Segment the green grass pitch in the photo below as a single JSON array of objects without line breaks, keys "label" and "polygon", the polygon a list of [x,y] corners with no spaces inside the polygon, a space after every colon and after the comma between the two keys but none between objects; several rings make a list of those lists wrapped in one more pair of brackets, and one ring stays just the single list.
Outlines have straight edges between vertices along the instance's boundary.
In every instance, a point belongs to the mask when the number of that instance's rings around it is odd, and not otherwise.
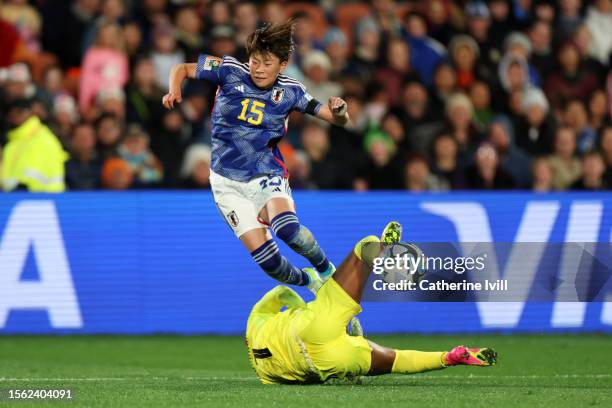
[{"label": "green grass pitch", "polygon": [[[248,364],[243,339],[239,337],[182,337],[162,336],[140,337],[101,336],[89,337],[0,337],[0,406],[29,407],[53,406],[78,407],[227,407],[367,407],[524,407],[612,407],[612,337],[600,335],[510,336],[397,336],[371,337],[382,344],[398,348],[429,350],[443,350],[458,344],[493,346],[499,353],[500,363],[495,368],[457,367],[439,371],[408,376],[391,375],[365,379],[359,384],[336,382],[314,386],[261,386]],[[75,394],[73,402],[16,402],[7,400],[7,389],[50,389],[71,388]]]}]

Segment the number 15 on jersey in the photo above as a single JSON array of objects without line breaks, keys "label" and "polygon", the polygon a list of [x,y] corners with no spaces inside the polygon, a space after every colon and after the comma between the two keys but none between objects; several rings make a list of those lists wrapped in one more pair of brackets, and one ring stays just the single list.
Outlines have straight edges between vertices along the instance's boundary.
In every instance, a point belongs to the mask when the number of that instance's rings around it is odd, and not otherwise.
[{"label": "number 15 on jersey", "polygon": [[[258,101],[252,101],[248,98],[241,101],[242,109],[241,114],[236,118],[240,120],[245,121],[251,124],[256,125],[260,125],[262,121],[264,113],[262,109],[265,107],[265,103]],[[252,115],[247,116],[247,110],[249,110]],[[250,109],[248,108],[250,103]]]}]

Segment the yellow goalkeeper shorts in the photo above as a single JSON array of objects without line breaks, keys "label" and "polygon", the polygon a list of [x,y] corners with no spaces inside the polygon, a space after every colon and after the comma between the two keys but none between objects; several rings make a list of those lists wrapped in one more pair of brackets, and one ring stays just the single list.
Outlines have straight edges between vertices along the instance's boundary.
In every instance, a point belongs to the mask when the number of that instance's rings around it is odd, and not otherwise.
[{"label": "yellow goalkeeper shorts", "polygon": [[323,381],[331,376],[342,378],[367,374],[370,368],[372,348],[362,336],[349,336],[346,331],[349,320],[362,311],[360,305],[352,299],[333,278],[327,281],[316,294],[316,299],[308,303],[297,318],[296,327],[298,336],[304,344],[308,355],[314,365],[320,371]]}]

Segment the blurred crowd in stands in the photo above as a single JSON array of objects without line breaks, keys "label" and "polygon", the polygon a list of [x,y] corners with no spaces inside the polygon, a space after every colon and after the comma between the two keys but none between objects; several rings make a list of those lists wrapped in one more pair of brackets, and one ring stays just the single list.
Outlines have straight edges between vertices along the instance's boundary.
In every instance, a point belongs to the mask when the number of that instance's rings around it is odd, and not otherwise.
[{"label": "blurred crowd in stands", "polygon": [[610,68],[612,44],[612,0],[539,0],[317,1],[95,0],[0,0],[0,145],[2,149],[2,177],[5,190],[24,189],[34,191],[155,188],[208,188],[210,154],[210,119],[215,90],[210,83],[194,80],[185,84],[182,103],[172,111],[163,109],[160,98],[167,91],[169,70],[175,63],[196,61],[198,54],[232,55],[246,62],[244,39],[261,24],[294,18],[296,49],[286,74],[302,81],[313,96],[324,103],[331,95],[345,98],[353,122],[345,128],[329,127],[319,120],[292,113],[287,135],[281,144],[293,189],[352,189],[356,190],[401,189],[417,191],[525,189],[539,191],[612,189],[612,74]]}]

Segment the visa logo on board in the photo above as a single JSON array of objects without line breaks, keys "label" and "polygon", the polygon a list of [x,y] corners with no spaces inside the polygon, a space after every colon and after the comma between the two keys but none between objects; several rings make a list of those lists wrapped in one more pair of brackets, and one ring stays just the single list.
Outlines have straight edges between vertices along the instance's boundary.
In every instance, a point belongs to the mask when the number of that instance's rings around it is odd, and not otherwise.
[{"label": "visa logo on board", "polygon": [[[533,243],[527,252],[525,246],[515,245],[502,275],[496,266],[500,264],[495,260],[495,250],[488,251],[492,267],[488,268],[489,276],[483,277],[492,281],[502,278],[511,279],[514,274],[519,275],[524,279],[513,279],[515,283],[522,283],[522,287],[513,287],[513,293],[515,297],[518,289],[527,298],[545,248],[558,217],[560,206],[559,201],[530,201],[526,205],[513,242]],[[420,207],[425,211],[444,218],[453,224],[460,242],[469,243],[489,243],[494,241],[491,230],[491,222],[484,207],[476,202],[423,202]],[[604,206],[601,201],[593,200],[572,202],[564,241],[589,244],[598,241]],[[521,318],[525,302],[502,302],[509,292],[501,292],[493,297],[497,302],[478,302],[477,305],[482,325],[488,328],[511,328],[517,326]],[[551,326],[557,328],[582,327],[585,318],[587,303],[577,302],[555,302],[551,319]],[[565,299],[573,297],[578,298],[575,288],[572,284],[575,280],[578,269],[577,258],[565,253],[561,261],[559,278],[563,283],[557,288],[557,297]],[[612,293],[603,305],[601,319],[603,324],[612,325]],[[471,253],[467,243],[463,249],[465,253]],[[528,269],[523,268],[525,264],[529,265]]]}]

